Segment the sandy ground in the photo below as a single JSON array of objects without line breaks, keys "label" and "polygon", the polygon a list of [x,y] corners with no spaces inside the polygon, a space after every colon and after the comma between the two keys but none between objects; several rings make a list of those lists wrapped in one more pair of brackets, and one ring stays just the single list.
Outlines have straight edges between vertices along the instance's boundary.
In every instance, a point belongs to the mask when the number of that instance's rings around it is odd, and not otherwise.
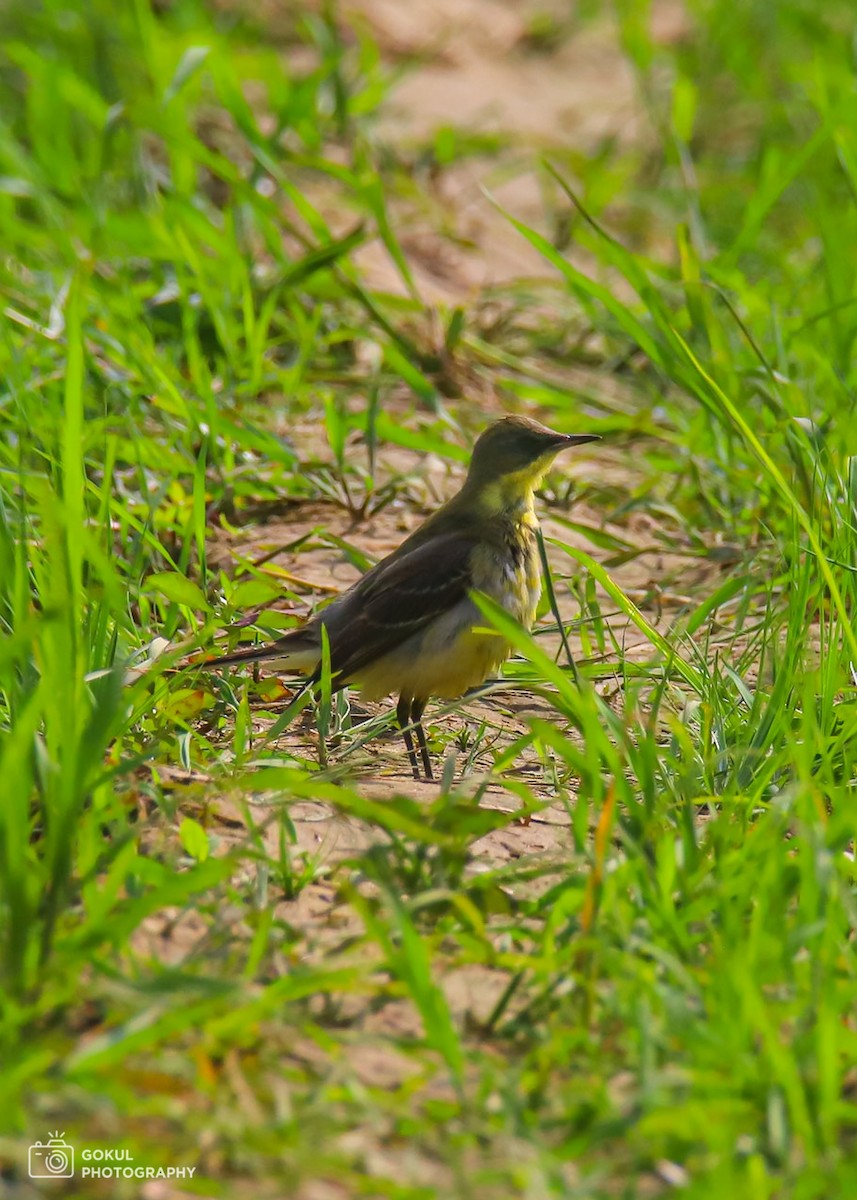
[{"label": "sandy ground", "polygon": [[[495,154],[450,165],[431,184],[433,209],[415,205],[402,215],[401,235],[420,295],[428,302],[469,303],[487,289],[527,277],[543,277],[551,273],[539,253],[512,229],[492,200],[532,227],[545,232],[545,176],[534,168],[542,155],[560,154],[566,164],[579,155],[595,154],[607,142],[646,144],[653,134],[627,61],[619,52],[616,29],[608,19],[568,23],[570,4],[509,0],[344,0],[343,9],[354,21],[365,23],[390,60],[409,64],[382,117],[377,135],[405,157],[434,140],[439,130],[462,130],[488,138],[497,135],[499,148]],[[358,257],[372,286],[398,291],[403,287],[379,241],[362,248]],[[688,26],[684,6],[664,1],[653,6],[652,28],[655,39],[665,43],[680,38]],[[532,31],[552,19],[562,33],[553,49],[540,49]]]}]

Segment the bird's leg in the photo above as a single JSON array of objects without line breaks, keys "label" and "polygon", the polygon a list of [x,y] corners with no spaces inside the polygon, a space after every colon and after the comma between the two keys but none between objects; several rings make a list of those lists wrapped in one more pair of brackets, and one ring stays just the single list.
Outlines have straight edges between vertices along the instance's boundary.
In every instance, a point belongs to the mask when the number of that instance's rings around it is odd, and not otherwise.
[{"label": "bird's leg", "polygon": [[397,720],[403,736],[415,780],[419,781],[421,777],[410,727],[410,721],[411,699],[402,694],[399,699],[397,707]]},{"label": "bird's leg", "polygon": [[422,722],[422,717],[426,704],[425,700],[414,700],[411,704],[410,715],[411,723],[415,726],[419,748],[427,780],[433,780],[432,766]]}]

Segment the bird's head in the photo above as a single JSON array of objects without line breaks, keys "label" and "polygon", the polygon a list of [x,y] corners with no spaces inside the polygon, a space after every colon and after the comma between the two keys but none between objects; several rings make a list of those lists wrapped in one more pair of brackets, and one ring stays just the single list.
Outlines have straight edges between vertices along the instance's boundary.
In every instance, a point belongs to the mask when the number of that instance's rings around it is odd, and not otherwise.
[{"label": "bird's head", "polygon": [[492,507],[527,498],[538,485],[558,453],[567,448],[599,439],[598,435],[588,434],[569,435],[556,432],[527,417],[508,416],[489,426],[476,441],[467,478],[467,488],[490,498]]}]

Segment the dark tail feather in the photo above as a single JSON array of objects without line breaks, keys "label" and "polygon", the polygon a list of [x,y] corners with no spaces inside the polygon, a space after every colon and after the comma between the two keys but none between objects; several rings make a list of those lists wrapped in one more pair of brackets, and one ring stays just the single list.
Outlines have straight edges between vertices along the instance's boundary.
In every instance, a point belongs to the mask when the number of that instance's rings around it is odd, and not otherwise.
[{"label": "dark tail feather", "polygon": [[199,664],[208,668],[218,669],[226,666],[270,660],[275,660],[282,669],[302,673],[312,673],[317,666],[320,656],[320,649],[302,628],[271,642],[250,648],[238,650],[209,659]]}]

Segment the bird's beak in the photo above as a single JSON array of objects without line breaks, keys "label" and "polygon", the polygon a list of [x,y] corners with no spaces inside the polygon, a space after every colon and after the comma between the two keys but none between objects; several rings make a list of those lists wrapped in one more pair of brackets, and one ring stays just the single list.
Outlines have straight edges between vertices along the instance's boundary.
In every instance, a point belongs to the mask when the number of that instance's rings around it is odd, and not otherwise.
[{"label": "bird's beak", "polygon": [[601,439],[600,435],[590,434],[580,434],[576,435],[557,435],[557,439],[559,444],[559,448],[563,448],[581,445]]}]

